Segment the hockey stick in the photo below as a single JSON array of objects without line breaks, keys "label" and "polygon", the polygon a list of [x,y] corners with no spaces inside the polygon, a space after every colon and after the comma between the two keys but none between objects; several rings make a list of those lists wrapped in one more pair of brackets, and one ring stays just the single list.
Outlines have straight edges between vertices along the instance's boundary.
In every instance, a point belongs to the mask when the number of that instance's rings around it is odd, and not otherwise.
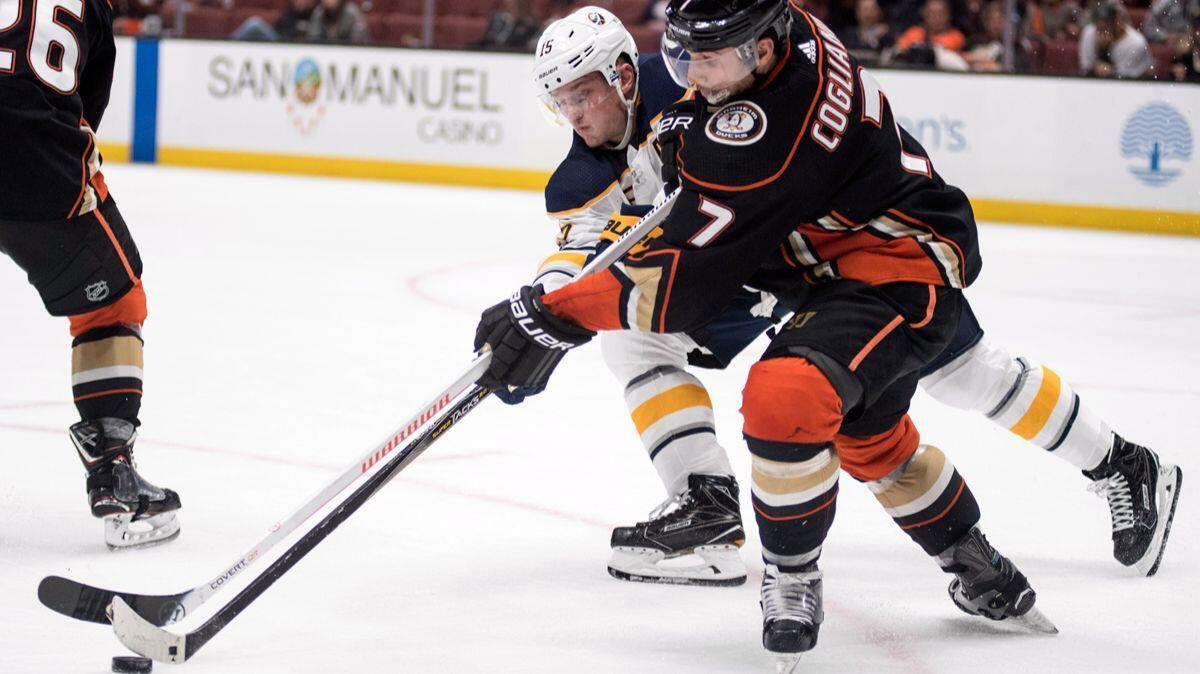
[{"label": "hockey stick", "polygon": [[[397,429],[383,442],[361,457],[335,480],[298,508],[284,521],[273,526],[267,535],[236,561],[208,582],[176,594],[150,595],[104,589],[59,576],[43,578],[38,589],[39,600],[50,609],[72,618],[103,624],[111,622],[105,612],[115,596],[119,596],[145,620],[157,626],[166,626],[180,621],[204,603],[337,496],[432,420],[485,371],[490,361],[490,352],[478,355],[450,386],[444,389],[415,416]],[[662,221],[680,191],[675,190],[660,201],[637,223],[597,256],[579,273],[581,278],[609,266]]]},{"label": "hockey stick", "polygon": [[[434,425],[403,447],[365,482],[254,579],[237,595],[194,631],[180,635],[161,629],[130,605],[124,595],[118,594],[112,599],[110,620],[119,639],[133,651],[161,662],[180,663],[188,659],[285,573],[360,507],[397,473],[410,463],[481,402],[491,392],[476,385],[451,408],[441,413]],[[663,220],[680,191],[676,189],[656,204],[643,218],[585,266],[578,279],[606,268],[618,259]],[[490,352],[476,358],[475,363],[483,362],[482,373],[490,359]]]},{"label": "hockey stick", "polygon": [[413,442],[408,444],[362,484],[343,502],[333,510],[211,617],[196,629],[181,636],[155,626],[143,618],[119,595],[111,603],[111,619],[115,633],[124,645],[140,655],[162,662],[181,663],[189,659],[276,581],[394,477],[490,394],[488,389],[476,386],[455,405],[440,416],[434,426],[427,429]]},{"label": "hockey stick", "polygon": [[397,429],[383,442],[361,457],[334,480],[297,509],[285,520],[272,526],[269,533],[236,561],[208,582],[180,593],[168,595],[142,595],[102,589],[57,576],[45,577],[39,585],[38,599],[50,609],[76,619],[105,624],[110,623],[105,612],[114,597],[119,595],[145,619],[159,626],[175,623],[191,613],[307,520],[380,461],[431,421],[484,372],[490,359],[490,353],[476,357],[468,368],[448,387],[444,389],[416,415]]}]

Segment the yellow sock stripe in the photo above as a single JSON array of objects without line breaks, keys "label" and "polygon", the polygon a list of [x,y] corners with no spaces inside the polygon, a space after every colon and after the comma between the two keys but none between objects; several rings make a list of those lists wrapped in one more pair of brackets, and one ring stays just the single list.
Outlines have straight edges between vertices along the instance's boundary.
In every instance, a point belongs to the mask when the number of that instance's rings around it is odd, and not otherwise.
[{"label": "yellow sock stripe", "polygon": [[538,273],[540,273],[550,266],[557,263],[565,263],[581,269],[585,265],[587,256],[583,253],[559,252],[544,259],[538,269]]},{"label": "yellow sock stripe", "polygon": [[689,407],[703,406],[711,409],[712,405],[710,397],[704,387],[692,384],[688,384],[675,387],[654,396],[645,401],[631,412],[631,417],[639,434],[644,433],[646,429],[668,415]]},{"label": "yellow sock stripe", "polygon": [[72,373],[76,374],[100,368],[116,366],[133,366],[139,368],[143,368],[143,346],[141,340],[131,336],[118,336],[78,345],[72,349]]},{"label": "yellow sock stripe", "polygon": [[1013,433],[1027,440],[1034,438],[1044,427],[1054,410],[1061,392],[1061,381],[1058,375],[1048,368],[1042,366],[1043,376],[1040,388],[1029,408],[1019,421],[1010,428]]}]

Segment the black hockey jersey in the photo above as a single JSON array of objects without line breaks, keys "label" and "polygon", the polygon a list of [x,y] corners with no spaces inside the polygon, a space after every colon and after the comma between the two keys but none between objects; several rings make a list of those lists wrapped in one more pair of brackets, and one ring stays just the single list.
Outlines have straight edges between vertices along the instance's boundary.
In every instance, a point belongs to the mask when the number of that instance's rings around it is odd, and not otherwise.
[{"label": "black hockey jersey", "polygon": [[860,68],[831,31],[805,11],[796,11],[791,41],[773,71],[763,76],[753,89],[723,106],[702,106],[683,135],[676,155],[683,191],[650,249],[594,276],[545,296],[546,305],[555,313],[591,329],[635,329],[662,332],[686,331],[716,314],[745,285],[785,296],[801,284],[843,278],[871,283],[914,282],[961,288],[972,282],[980,270],[975,223],[967,196],[938,177],[921,145],[897,125],[886,98],[871,74]]},{"label": "black hockey jersey", "polygon": [[99,171],[100,160],[94,136],[108,103],[116,55],[112,31],[112,8],[107,0],[0,0],[0,221],[44,221],[65,219],[90,211],[106,198],[107,192]]}]

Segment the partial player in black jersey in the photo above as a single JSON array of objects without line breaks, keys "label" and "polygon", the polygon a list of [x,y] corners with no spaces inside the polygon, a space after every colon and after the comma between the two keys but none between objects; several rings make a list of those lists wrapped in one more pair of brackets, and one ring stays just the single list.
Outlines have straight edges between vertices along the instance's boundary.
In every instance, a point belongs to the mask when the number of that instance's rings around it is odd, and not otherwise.
[{"label": "partial player in black jersey", "polygon": [[[688,331],[719,314],[745,285],[790,299],[796,312],[751,371],[743,395],[744,434],[751,451],[754,471],[752,498],[768,568],[762,591],[764,646],[791,655],[814,647],[823,613],[818,558],[835,509],[839,467],[866,483],[901,528],[951,575],[950,596],[963,611],[1054,630],[1034,606],[1036,594],[1015,566],[991,547],[978,530],[979,507],[963,479],[941,451],[922,442],[906,412],[919,376],[951,343],[964,310],[962,291],[981,270],[974,220],[966,195],[941,180],[921,146],[899,127],[880,88],[818,20],[798,10],[795,31],[783,0],[673,0],[663,55],[672,71],[699,91],[695,101],[672,106],[659,125],[664,165],[683,189],[657,239],[608,270],[549,293],[527,287],[507,303],[511,315],[484,314],[489,344],[504,351],[480,381],[489,386],[542,387],[558,357],[552,351],[574,347],[598,330]],[[552,350],[530,338],[545,333],[558,338]]]},{"label": "partial player in black jersey", "polygon": [[151,484],[136,472],[133,456],[142,392],[143,343],[140,331],[147,314],[140,255],[103,178],[95,136],[108,102],[115,59],[111,4],[106,0],[0,0],[0,249],[24,270],[51,315],[70,318],[73,398],[82,420],[70,427],[70,435],[87,473],[86,486],[92,515],[105,520],[105,540],[113,550],[167,542],[179,534],[177,493]]}]

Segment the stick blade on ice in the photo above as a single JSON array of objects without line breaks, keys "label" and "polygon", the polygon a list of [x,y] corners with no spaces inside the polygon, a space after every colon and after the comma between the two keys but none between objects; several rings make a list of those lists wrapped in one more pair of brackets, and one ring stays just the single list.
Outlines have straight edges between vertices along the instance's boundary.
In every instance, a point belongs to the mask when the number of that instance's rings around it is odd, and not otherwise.
[{"label": "stick blade on ice", "polygon": [[112,625],[114,632],[123,645],[140,655],[162,663],[182,663],[187,659],[186,636],[178,635],[160,628],[147,621],[129,606],[121,597],[117,596],[113,600],[110,608]]}]

